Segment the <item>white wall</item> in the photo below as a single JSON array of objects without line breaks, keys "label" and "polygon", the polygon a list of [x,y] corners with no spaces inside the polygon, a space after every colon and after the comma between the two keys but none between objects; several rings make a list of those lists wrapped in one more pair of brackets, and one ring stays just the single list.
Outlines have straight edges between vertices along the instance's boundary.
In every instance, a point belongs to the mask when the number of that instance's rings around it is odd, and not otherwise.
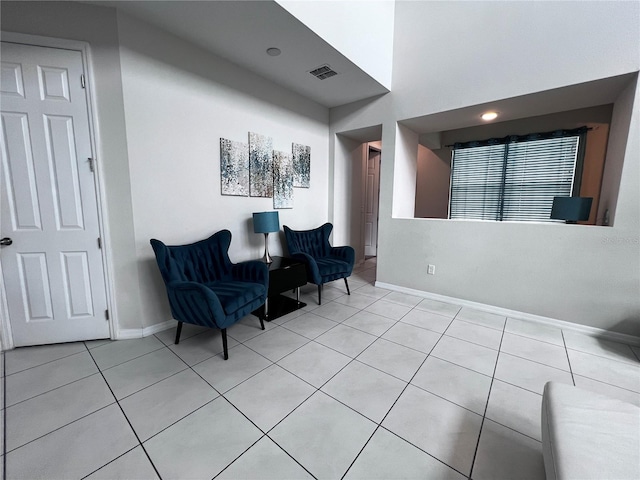
[{"label": "white wall", "polygon": [[333,155],[341,157],[343,161],[335,163],[333,174],[333,192],[332,199],[341,199],[340,204],[333,206],[331,220],[334,225],[332,240],[334,245],[352,245],[356,251],[356,259],[360,260],[364,258],[363,248],[360,247],[360,237],[362,201],[362,194],[361,183],[363,159],[365,154],[365,144],[341,135],[336,138],[336,151]]},{"label": "white wall", "polygon": [[484,2],[438,1],[397,2],[395,11],[393,85],[397,118],[403,119],[561,87],[630,72],[637,70],[640,51],[637,2],[561,2],[559,1]]},{"label": "white wall", "polygon": [[298,19],[386,88],[390,90],[392,81],[393,42],[395,0],[320,0],[275,0]]},{"label": "white wall", "polygon": [[436,151],[431,150],[421,145],[418,146],[416,192],[415,201],[415,217],[420,218],[448,218],[448,202],[451,170],[450,165],[450,160],[451,156],[450,149],[440,149]]},{"label": "white wall", "polygon": [[[204,238],[221,229],[229,229],[233,235],[230,253],[233,262],[261,257],[264,247],[264,236],[253,234],[251,212],[273,210],[273,199],[226,196],[220,194],[219,139],[223,138],[247,142],[249,131],[271,136],[275,150],[291,151],[292,142],[311,146],[311,189],[294,189],[294,209],[279,211],[281,223],[296,229],[312,228],[328,220],[328,110],[209,53],[140,21],[119,14],[118,20],[126,121],[137,256],[140,266],[142,315],[144,327],[170,319],[165,293],[149,243],[149,238],[157,238],[169,244],[187,243]],[[282,243],[278,235],[270,235],[270,253],[277,255],[282,253]]]},{"label": "white wall", "polygon": [[[640,64],[638,20],[640,4],[631,2],[397,2],[395,14],[393,93],[382,98],[331,109],[331,132],[338,133],[382,123],[386,160],[382,165],[378,271],[378,281],[628,334],[640,335],[640,173],[640,131],[639,102],[640,92],[635,84],[614,105],[607,161],[620,164],[621,177],[614,227],[598,227],[394,218],[390,208],[401,190],[395,181],[396,174],[406,175],[404,159],[396,156],[407,149],[396,133],[396,121],[454,109],[638,71]],[[437,265],[437,275],[426,276],[427,263]]]},{"label": "white wall", "polygon": [[393,217],[414,217],[415,211],[416,167],[416,160],[418,156],[418,134],[403,125],[398,123],[396,133],[396,145],[394,160],[394,164]]},{"label": "white wall", "polygon": [[122,328],[140,328],[139,281],[134,239],[130,184],[118,46],[118,36],[115,10],[76,3],[50,2],[18,2],[2,1],[2,31],[14,32],[89,42],[93,63],[94,94],[97,106],[98,157],[106,193],[109,233],[107,240],[112,254],[113,278],[115,286],[116,308],[115,317]]},{"label": "white wall", "polygon": [[[598,218],[602,219],[608,210],[609,224],[617,223],[618,211],[628,210],[627,215],[621,216],[627,221],[631,219],[638,219],[638,211],[640,207],[640,202],[637,195],[619,196],[620,191],[624,191],[623,185],[633,180],[633,176],[629,177],[629,173],[623,178],[623,168],[629,169],[633,168],[633,162],[630,166],[624,159],[629,158],[627,152],[634,152],[638,142],[637,129],[634,133],[632,128],[634,117],[638,115],[638,104],[640,95],[634,85],[630,85],[620,96],[613,109],[606,165],[603,174],[601,196],[598,212]],[[637,160],[634,164],[637,168]],[[627,188],[635,188],[633,185]]]}]

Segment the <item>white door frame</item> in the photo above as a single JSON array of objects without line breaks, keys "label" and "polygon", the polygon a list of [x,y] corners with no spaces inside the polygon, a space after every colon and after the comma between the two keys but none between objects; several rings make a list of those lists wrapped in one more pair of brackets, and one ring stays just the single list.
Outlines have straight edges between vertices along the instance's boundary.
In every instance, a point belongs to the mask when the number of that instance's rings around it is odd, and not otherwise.
[{"label": "white door frame", "polygon": [[[97,106],[93,92],[95,87],[91,52],[90,45],[86,42],[2,31],[2,41],[7,42],[35,46],[57,48],[77,51],[81,53],[85,72],[89,130],[92,156],[95,160],[95,178],[98,214],[98,222],[102,244],[101,254],[105,279],[107,307],[109,312],[109,324],[110,338],[115,339],[116,328],[118,324],[115,294],[115,285],[113,279],[113,262],[110,244],[110,234],[107,220],[108,216],[105,190],[103,181],[102,164],[102,151],[99,131],[96,127],[98,123],[97,114]],[[14,348],[14,345],[9,318],[8,305],[5,288],[2,275],[0,273],[0,350],[8,350]]]}]

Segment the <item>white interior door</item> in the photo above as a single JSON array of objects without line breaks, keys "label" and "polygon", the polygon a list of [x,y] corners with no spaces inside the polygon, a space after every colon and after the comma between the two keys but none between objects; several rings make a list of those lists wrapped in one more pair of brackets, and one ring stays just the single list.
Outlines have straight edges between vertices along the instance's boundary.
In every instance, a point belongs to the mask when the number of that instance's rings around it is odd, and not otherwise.
[{"label": "white interior door", "polygon": [[104,269],[99,244],[100,234],[95,180],[93,171],[87,100],[84,79],[83,57],[80,51],[59,49],[2,42],[1,111],[1,162],[0,234],[9,245],[0,246],[0,265],[7,297],[10,324],[15,346],[33,345],[102,338],[109,337]]},{"label": "white interior door", "polygon": [[365,256],[377,256],[377,251],[378,216],[379,194],[380,156],[380,151],[370,147],[368,154],[365,185],[365,218],[364,220]]}]

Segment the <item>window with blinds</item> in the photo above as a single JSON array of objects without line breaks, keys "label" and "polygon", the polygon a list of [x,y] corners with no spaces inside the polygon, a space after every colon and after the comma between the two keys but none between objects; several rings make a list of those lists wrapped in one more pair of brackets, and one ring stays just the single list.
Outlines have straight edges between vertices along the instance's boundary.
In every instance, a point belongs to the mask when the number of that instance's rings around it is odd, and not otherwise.
[{"label": "window with blinds", "polygon": [[453,150],[449,210],[449,218],[503,221],[523,221],[552,222],[550,215],[554,196],[569,196],[573,193],[581,143],[585,128],[578,131],[532,135],[524,137],[508,137],[504,139],[455,145]]}]

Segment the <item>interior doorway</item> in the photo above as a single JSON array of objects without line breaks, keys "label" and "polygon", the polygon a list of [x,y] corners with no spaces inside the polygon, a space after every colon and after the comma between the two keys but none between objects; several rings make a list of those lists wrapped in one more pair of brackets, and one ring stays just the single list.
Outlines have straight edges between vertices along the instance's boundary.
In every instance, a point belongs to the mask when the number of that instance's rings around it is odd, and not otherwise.
[{"label": "interior doorway", "polygon": [[368,144],[365,170],[364,189],[364,212],[362,230],[364,234],[364,248],[365,260],[373,257],[377,257],[378,231],[379,195],[380,181],[380,169],[381,149]]},{"label": "interior doorway", "polygon": [[[340,244],[353,246],[355,252],[356,270],[363,270],[366,258],[369,266],[376,266],[379,253],[378,245],[380,189],[383,163],[382,128],[382,124],[336,133],[333,193],[330,208],[334,225],[334,241]],[[375,267],[369,274],[375,275]]]}]

